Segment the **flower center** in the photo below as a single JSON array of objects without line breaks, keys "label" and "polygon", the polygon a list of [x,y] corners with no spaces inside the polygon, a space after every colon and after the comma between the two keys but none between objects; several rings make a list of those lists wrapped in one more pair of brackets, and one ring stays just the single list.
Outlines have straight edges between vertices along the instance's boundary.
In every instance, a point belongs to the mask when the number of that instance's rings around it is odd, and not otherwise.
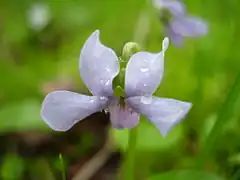
[{"label": "flower center", "polygon": [[110,119],[113,127],[119,129],[126,128],[130,128],[135,127],[139,120],[139,114],[136,112],[130,107],[128,105],[125,101],[125,98],[121,96],[120,97],[113,99],[110,104],[108,108],[110,113]]},{"label": "flower center", "polygon": [[160,17],[159,15],[160,19],[160,21],[164,24],[168,24],[170,20],[172,17],[172,15],[170,11],[166,9],[162,9],[160,13]]},{"label": "flower center", "polygon": [[121,96],[119,98],[118,106],[119,104],[120,108],[124,108],[122,109],[126,108],[127,104],[125,102],[125,98]]}]

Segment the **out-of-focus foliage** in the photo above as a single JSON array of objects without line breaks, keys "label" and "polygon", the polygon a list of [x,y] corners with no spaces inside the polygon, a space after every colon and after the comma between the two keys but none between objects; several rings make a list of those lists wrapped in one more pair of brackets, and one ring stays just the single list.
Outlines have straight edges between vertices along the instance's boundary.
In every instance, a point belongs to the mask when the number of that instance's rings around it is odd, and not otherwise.
[{"label": "out-of-focus foliage", "polygon": [[152,180],[168,179],[175,180],[182,180],[189,179],[194,177],[195,180],[220,180],[222,179],[214,175],[209,173],[205,173],[196,171],[169,171],[171,172],[164,173],[160,175],[156,175],[149,179]]},{"label": "out-of-focus foliage", "polygon": [[[152,151],[157,151],[165,150],[169,149],[170,150],[176,146],[177,146],[177,144],[181,142],[181,140],[183,133],[183,127],[181,126],[176,127],[171,133],[169,133],[167,137],[165,137],[159,136],[159,131],[154,125],[149,122],[144,121],[140,121],[142,122],[140,123],[137,132],[138,130],[137,147],[138,151],[149,151],[149,153]],[[124,151],[127,149],[128,143],[128,130],[118,130],[112,129],[112,136],[116,139],[116,143],[117,141],[119,147]]]},{"label": "out-of-focus foliage", "polygon": [[[44,179],[48,180],[61,179],[58,155],[62,150],[66,165],[70,167],[67,173],[74,174],[80,166],[74,164],[83,164],[82,159],[86,160],[105,138],[105,134],[100,126],[90,126],[84,122],[79,123],[79,129],[73,132],[53,134],[41,120],[39,114],[41,106],[41,102],[46,94],[54,89],[69,89],[89,93],[79,77],[78,66],[78,59],[80,50],[87,37],[96,29],[100,29],[102,42],[111,47],[120,55],[124,44],[128,41],[133,41],[136,25],[142,15],[148,13],[149,30],[141,45],[149,51],[156,52],[160,50],[163,37],[163,29],[160,23],[157,11],[144,0],[64,0],[60,1],[48,0],[42,1],[22,0],[1,0],[0,5],[0,79],[1,83],[0,94],[0,131],[1,135],[0,160],[0,174],[2,180],[23,179]],[[201,174],[186,169],[198,169],[198,162],[205,147],[206,139],[219,116],[222,106],[230,91],[240,69],[240,1],[236,0],[227,1],[221,0],[184,0],[190,14],[203,17],[209,24],[209,34],[203,38],[195,39],[187,39],[183,47],[178,49],[171,44],[166,54],[165,71],[163,81],[156,95],[163,97],[169,97],[192,102],[194,105],[188,117],[164,139],[152,125],[145,120],[141,120],[138,138],[136,178],[141,179],[153,176],[153,180],[162,179],[197,179],[199,174],[199,179],[214,180],[218,177],[236,180],[240,178],[240,167],[239,156],[240,146],[239,115],[240,99],[235,98],[236,102],[231,105],[233,111],[226,117],[222,126],[215,131],[215,140],[211,146],[211,153],[204,161],[204,168],[201,167]],[[121,151],[125,149],[127,142],[127,132],[114,130],[109,134],[114,135],[115,144]],[[48,142],[50,138],[54,143],[41,147],[35,144]],[[144,31],[144,24],[137,32],[141,34],[141,29]],[[217,176],[208,176],[208,172]],[[101,121],[98,116],[95,121]]]}]

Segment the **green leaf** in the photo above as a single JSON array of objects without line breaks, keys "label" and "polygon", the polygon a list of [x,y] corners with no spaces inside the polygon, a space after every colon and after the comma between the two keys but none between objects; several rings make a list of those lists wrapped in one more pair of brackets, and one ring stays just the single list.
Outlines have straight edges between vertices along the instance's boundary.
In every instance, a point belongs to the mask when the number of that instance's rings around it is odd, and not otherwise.
[{"label": "green leaf", "polygon": [[[183,133],[182,134],[183,130],[181,125],[179,125],[173,128],[171,132],[164,138],[161,135],[158,129],[148,121],[143,120],[139,123],[137,139],[137,148],[135,148],[139,151],[154,151],[165,150],[177,144],[181,138]],[[127,129],[121,130],[111,129],[111,132],[115,140],[116,144],[120,149],[125,151],[127,147],[128,143],[128,136],[129,134]]]},{"label": "green leaf", "polygon": [[214,174],[206,172],[190,170],[183,170],[181,171],[175,170],[155,175],[149,178],[148,180],[194,180],[222,180],[224,179]]},{"label": "green leaf", "polygon": [[217,116],[216,114],[212,114],[210,115],[204,120],[203,127],[201,134],[201,138],[203,142],[204,142],[207,136],[208,136],[212,129],[216,121],[217,117]]}]

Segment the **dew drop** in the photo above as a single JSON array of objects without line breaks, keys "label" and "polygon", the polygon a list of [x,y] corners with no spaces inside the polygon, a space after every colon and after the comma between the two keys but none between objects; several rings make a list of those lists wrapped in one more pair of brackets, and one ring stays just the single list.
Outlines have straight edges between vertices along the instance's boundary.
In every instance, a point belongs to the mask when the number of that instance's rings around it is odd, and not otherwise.
[{"label": "dew drop", "polygon": [[90,103],[94,103],[94,99],[93,98],[89,98],[89,101]]},{"label": "dew drop", "polygon": [[141,102],[144,104],[151,104],[153,100],[152,97],[144,97],[144,95],[141,99]]},{"label": "dew drop", "polygon": [[110,82],[112,81],[108,80],[105,82],[105,86],[111,85],[110,84]]},{"label": "dew drop", "polygon": [[140,71],[143,72],[148,72],[149,70],[149,68],[140,68]]},{"label": "dew drop", "polygon": [[80,120],[75,119],[73,122],[75,124]]},{"label": "dew drop", "polygon": [[100,80],[100,84],[105,86],[109,86],[111,82],[110,80],[102,79]]},{"label": "dew drop", "polygon": [[106,97],[102,96],[98,97],[101,99],[99,100],[106,100]]},{"label": "dew drop", "polygon": [[111,69],[109,67],[105,67],[105,69],[107,72],[111,72]]}]

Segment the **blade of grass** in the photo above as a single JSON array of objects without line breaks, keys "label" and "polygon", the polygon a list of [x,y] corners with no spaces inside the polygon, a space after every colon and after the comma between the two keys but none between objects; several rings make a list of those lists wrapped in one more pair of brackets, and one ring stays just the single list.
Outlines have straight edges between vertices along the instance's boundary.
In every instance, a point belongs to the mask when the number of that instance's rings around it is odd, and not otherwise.
[{"label": "blade of grass", "polygon": [[226,122],[226,120],[230,118],[233,112],[234,106],[236,102],[240,96],[240,73],[239,73],[227,97],[220,110],[218,114],[218,117],[212,129],[205,142],[203,150],[201,154],[197,163],[198,168],[203,168],[205,160],[207,159],[210,153],[211,153],[214,146],[215,142],[218,137],[219,133],[221,132],[224,125],[224,122]]},{"label": "blade of grass", "polygon": [[60,166],[61,169],[59,170],[61,170],[62,180],[66,180],[66,175],[65,170],[64,163],[63,159],[62,154],[59,154]]}]

